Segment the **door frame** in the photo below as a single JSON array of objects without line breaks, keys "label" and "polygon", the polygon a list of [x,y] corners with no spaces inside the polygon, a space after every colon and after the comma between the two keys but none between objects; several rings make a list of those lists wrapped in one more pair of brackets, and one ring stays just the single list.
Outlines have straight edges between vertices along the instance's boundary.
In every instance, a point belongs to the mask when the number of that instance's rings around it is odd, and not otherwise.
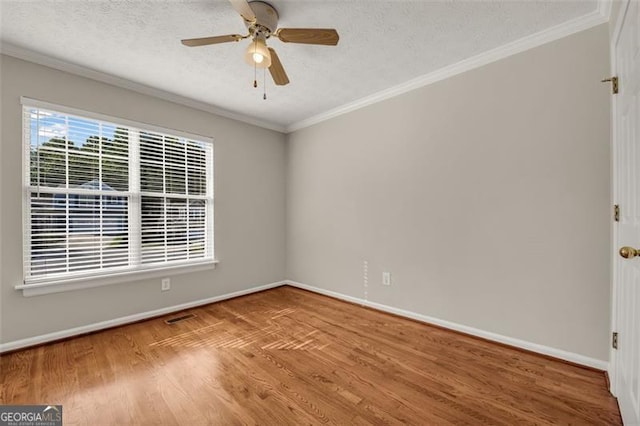
[{"label": "door frame", "polygon": [[[618,258],[617,254],[618,246],[617,223],[612,219],[610,228],[612,249],[610,259],[611,265],[611,337],[617,330],[617,316],[618,270],[617,266]],[[611,95],[611,155],[610,159],[611,169],[610,168],[612,190],[611,195],[612,202],[611,207],[618,203],[618,187],[616,174],[617,142],[617,108],[615,95]],[[614,30],[611,35],[610,44],[610,53],[611,75],[616,77],[617,73],[616,48],[630,2],[630,0],[622,0],[618,14]],[[610,356],[608,372],[609,380],[609,390],[615,397],[617,394],[618,381],[617,372],[617,351],[610,342]]]}]

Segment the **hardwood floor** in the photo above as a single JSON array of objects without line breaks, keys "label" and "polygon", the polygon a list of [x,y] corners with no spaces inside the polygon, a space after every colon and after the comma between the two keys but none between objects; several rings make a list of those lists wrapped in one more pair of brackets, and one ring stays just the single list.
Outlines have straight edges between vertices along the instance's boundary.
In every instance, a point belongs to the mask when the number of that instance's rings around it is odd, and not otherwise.
[{"label": "hardwood floor", "polygon": [[0,356],[0,404],[63,404],[64,424],[120,425],[143,424],[225,425],[230,424],[294,425],[311,424],[481,424],[504,425],[527,424],[622,424],[615,400],[606,389],[604,373],[561,362],[289,287],[279,288],[186,311],[197,316],[169,326],[163,320],[180,316],[185,312]]}]

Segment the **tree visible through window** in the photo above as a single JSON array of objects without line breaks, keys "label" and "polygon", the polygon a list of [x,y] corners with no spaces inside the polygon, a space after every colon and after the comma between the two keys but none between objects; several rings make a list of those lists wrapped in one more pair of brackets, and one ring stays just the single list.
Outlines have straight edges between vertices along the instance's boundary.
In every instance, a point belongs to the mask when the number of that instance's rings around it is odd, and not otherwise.
[{"label": "tree visible through window", "polygon": [[145,269],[213,260],[213,196],[212,177],[213,149],[211,143],[123,125],[25,106],[24,111],[27,184],[28,188],[25,213],[25,282],[59,280],[69,276],[107,274],[111,271]]}]

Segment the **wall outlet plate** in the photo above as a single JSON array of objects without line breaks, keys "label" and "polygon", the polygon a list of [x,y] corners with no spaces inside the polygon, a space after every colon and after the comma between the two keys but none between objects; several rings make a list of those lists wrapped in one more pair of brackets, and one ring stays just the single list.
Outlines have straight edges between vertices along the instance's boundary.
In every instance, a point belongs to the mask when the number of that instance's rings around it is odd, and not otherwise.
[{"label": "wall outlet plate", "polygon": [[382,275],[382,284],[386,286],[390,286],[391,284],[391,276],[390,272],[383,272]]},{"label": "wall outlet plate", "polygon": [[163,278],[161,282],[161,291],[169,291],[171,287],[171,285],[170,278]]}]

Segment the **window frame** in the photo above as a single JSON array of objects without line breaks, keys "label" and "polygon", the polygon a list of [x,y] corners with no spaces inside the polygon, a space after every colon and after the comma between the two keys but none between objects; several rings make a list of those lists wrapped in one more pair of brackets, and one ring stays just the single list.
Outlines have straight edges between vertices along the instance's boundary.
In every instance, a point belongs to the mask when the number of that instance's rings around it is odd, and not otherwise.
[{"label": "window frame", "polygon": [[[215,198],[214,177],[214,144],[212,138],[125,119],[64,106],[21,96],[22,128],[22,195],[23,245],[23,275],[21,284],[15,286],[15,290],[22,290],[24,296],[30,296],[99,286],[185,273],[214,269],[218,262],[215,256],[214,207]],[[30,175],[30,134],[27,134],[31,124],[25,113],[26,108],[34,108],[90,120],[94,120],[128,128],[133,139],[130,143],[128,158],[130,175],[128,222],[134,225],[128,227],[129,252],[135,250],[139,255],[137,263],[116,269],[94,269],[85,273],[61,274],[27,279],[30,271],[27,260],[31,258],[31,210],[29,199],[33,190]],[[147,264],[141,262],[142,221],[141,202],[145,192],[140,190],[140,132],[159,133],[166,137],[175,137],[210,144],[210,157],[206,161],[206,177],[207,189],[205,197],[207,202],[205,221],[205,257],[194,260],[167,261]],[[131,154],[134,150],[138,157],[133,165]],[[162,191],[165,198],[171,198],[174,194]]]}]

